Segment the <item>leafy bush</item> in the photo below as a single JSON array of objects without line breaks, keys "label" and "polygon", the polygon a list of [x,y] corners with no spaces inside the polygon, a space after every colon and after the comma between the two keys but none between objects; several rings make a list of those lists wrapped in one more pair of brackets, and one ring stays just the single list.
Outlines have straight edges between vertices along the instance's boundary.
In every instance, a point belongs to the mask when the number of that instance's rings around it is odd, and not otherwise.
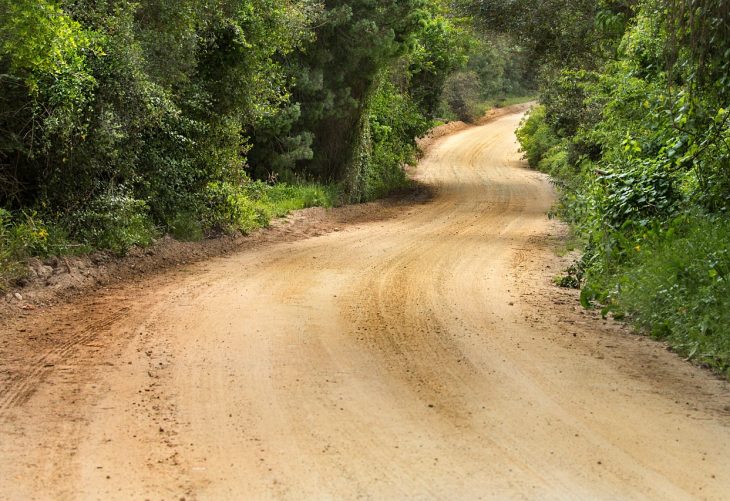
[{"label": "leafy bush", "polygon": [[214,231],[229,233],[238,230],[245,233],[254,229],[268,224],[268,217],[262,210],[257,211],[253,202],[248,198],[246,190],[243,186],[226,183],[211,183],[208,187],[208,206],[204,218],[205,226]]},{"label": "leafy bush", "polygon": [[[686,356],[730,374],[730,289],[728,285],[730,226],[730,185],[727,168],[730,163],[730,115],[728,109],[727,56],[720,56],[719,47],[730,50],[727,25],[718,21],[724,16],[720,3],[708,2],[702,16],[695,16],[678,1],[659,11],[656,3],[646,0],[619,17],[609,12],[610,24],[623,34],[601,58],[592,57],[571,68],[555,62],[543,71],[542,107],[535,110],[517,133],[531,166],[552,174],[561,190],[560,215],[571,222],[584,244],[584,255],[559,282],[569,286],[581,286],[581,301],[585,307],[601,306],[604,314],[627,315],[658,338],[667,339],[673,347]],[[594,14],[597,26],[605,22],[603,11]]]},{"label": "leafy bush", "polygon": [[169,224],[169,233],[176,239],[182,241],[201,241],[204,237],[204,233],[203,228],[197,213],[190,211],[179,211],[172,219]]},{"label": "leafy bush", "polygon": [[364,200],[372,200],[383,196],[396,189],[406,186],[407,182],[404,167],[415,162],[417,150],[414,140],[426,133],[431,123],[416,106],[409,96],[399,91],[392,82],[384,78],[371,101],[368,118],[369,122],[369,141],[371,150],[364,178]]},{"label": "leafy bush", "polygon": [[541,161],[548,152],[560,142],[559,138],[555,135],[551,128],[545,121],[546,111],[544,106],[535,106],[523,120],[516,133],[518,140],[530,166],[537,169]]},{"label": "leafy bush", "polygon": [[650,225],[653,220],[668,218],[676,209],[680,198],[670,173],[650,161],[646,161],[638,164],[625,167],[614,168],[599,179],[604,190],[601,196],[601,213],[606,226],[614,230],[621,230],[627,233],[637,228],[644,228]]},{"label": "leafy bush", "polygon": [[109,250],[122,255],[131,247],[136,245],[143,246],[149,245],[157,234],[149,216],[148,207],[145,202],[134,198],[125,190],[120,188],[114,191],[110,191],[91,202],[87,207],[74,213],[66,223],[75,239],[94,248]]},{"label": "leafy bush", "polygon": [[463,71],[452,74],[446,81],[442,97],[447,107],[449,113],[459,120],[466,122],[472,122],[480,115],[479,105],[481,100],[480,89],[480,83],[478,73],[471,71]]},{"label": "leafy bush", "polygon": [[22,212],[14,217],[9,211],[0,208],[0,290],[4,289],[12,280],[22,277],[26,271],[22,261],[32,256],[46,257],[52,255],[60,255],[88,251],[88,247],[74,245],[70,243],[66,234],[59,226],[46,224],[35,212]]},{"label": "leafy bush", "polygon": [[675,218],[664,230],[648,232],[642,244],[635,247],[633,254],[615,276],[616,289],[611,299],[622,309],[631,313],[633,320],[656,337],[668,340],[682,355],[722,371],[730,378],[730,247],[730,223],[725,218],[694,214]]},{"label": "leafy bush", "polygon": [[415,34],[414,46],[408,58],[409,90],[412,101],[425,116],[433,117],[438,108],[446,81],[453,72],[460,68],[464,67],[469,59],[468,55],[475,41],[474,36],[462,27],[455,23],[440,12],[434,12],[423,24],[421,28]]}]

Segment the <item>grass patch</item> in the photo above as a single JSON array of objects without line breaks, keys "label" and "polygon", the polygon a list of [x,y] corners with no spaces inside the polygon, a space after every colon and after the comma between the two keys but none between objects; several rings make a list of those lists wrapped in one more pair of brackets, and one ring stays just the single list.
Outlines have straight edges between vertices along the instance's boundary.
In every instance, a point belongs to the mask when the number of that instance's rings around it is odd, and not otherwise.
[{"label": "grass patch", "polygon": [[208,188],[208,208],[205,212],[203,219],[205,227],[215,232],[231,232],[240,231],[245,234],[259,228],[268,226],[273,218],[282,217],[294,210],[317,206],[329,207],[339,204],[343,193],[338,185],[325,185],[314,183],[268,185],[260,180],[238,185],[227,183],[213,183]]},{"label": "grass patch", "polygon": [[262,182],[253,182],[243,187],[242,196],[238,197],[241,216],[236,223],[237,229],[247,234],[256,229],[268,226],[272,219],[285,216],[292,211],[316,206],[323,207],[331,207],[339,203],[341,193],[337,187],[313,183],[305,184],[284,184],[268,185]]},{"label": "grass patch", "polygon": [[267,186],[264,190],[264,196],[258,199],[259,205],[273,217],[282,217],[295,210],[313,207],[332,207],[340,203],[341,193],[337,186],[311,183],[294,185],[288,184],[279,184],[272,186]]}]

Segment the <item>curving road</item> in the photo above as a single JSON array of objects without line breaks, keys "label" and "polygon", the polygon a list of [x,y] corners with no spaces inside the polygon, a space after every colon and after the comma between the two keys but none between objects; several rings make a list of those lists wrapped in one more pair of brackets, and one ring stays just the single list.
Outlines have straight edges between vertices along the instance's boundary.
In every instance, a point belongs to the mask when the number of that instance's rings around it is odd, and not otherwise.
[{"label": "curving road", "polygon": [[193,266],[184,272],[113,291],[78,313],[73,305],[55,312],[46,329],[63,324],[77,329],[77,348],[41,354],[36,372],[0,391],[0,499],[503,499],[727,498],[730,488],[730,392],[727,385],[677,359],[659,345],[575,308],[575,293],[554,288],[550,281],[565,261],[554,254],[566,230],[546,217],[555,197],[545,176],[523,168],[513,133],[522,115],[511,114],[442,139],[419,165],[417,178],[435,190],[432,200],[407,207],[399,217],[361,222],[319,237],[275,244]]}]

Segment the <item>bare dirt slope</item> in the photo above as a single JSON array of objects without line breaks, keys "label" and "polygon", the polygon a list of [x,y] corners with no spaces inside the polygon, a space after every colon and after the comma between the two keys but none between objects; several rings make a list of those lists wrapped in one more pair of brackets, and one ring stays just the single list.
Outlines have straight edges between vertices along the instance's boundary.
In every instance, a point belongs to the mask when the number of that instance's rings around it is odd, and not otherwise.
[{"label": "bare dirt slope", "polygon": [[632,335],[575,307],[575,294],[550,285],[563,262],[553,252],[565,229],[545,216],[555,198],[547,178],[522,166],[513,133],[521,116],[516,113],[442,139],[417,169],[420,180],[436,190],[432,201],[404,206],[399,217],[357,221],[318,237],[269,244],[112,289],[42,313],[30,313],[0,336],[0,499],[354,499],[604,498],[723,499],[730,493],[730,392],[726,384],[687,364],[652,341]]}]

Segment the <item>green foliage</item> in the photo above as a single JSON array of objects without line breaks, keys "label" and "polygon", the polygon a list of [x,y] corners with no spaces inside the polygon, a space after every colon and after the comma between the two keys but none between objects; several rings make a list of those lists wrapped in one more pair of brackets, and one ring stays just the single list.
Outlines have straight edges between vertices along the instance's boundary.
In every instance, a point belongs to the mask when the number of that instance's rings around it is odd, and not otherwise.
[{"label": "green foliage", "polygon": [[23,198],[28,187],[37,189],[37,177],[48,177],[47,171],[42,174],[29,164],[47,163],[49,156],[65,151],[85,130],[83,117],[97,83],[90,68],[89,59],[103,54],[94,31],[84,28],[69,16],[54,2],[9,1],[5,0],[0,3],[0,115],[0,202],[7,207],[6,199]]},{"label": "green foliage", "polygon": [[627,232],[649,226],[654,219],[665,219],[673,214],[676,210],[679,198],[671,176],[667,171],[657,168],[656,164],[646,162],[624,167],[619,167],[600,178],[601,192],[596,193],[601,201],[600,209],[604,225],[613,230],[620,230]]},{"label": "green foliage", "polygon": [[301,209],[313,207],[332,207],[340,203],[341,192],[336,186],[317,184],[317,183],[283,184],[279,183],[272,186],[268,186],[266,196],[271,206],[271,214],[275,217],[281,217],[287,214],[291,211]]},{"label": "green foliage", "polygon": [[176,240],[191,242],[201,241],[204,237],[204,229],[197,213],[190,211],[179,211],[171,220],[169,226],[169,232]]},{"label": "green foliage", "polygon": [[719,20],[728,13],[716,1],[697,2],[695,11],[686,9],[686,2],[655,2],[647,0],[638,3],[624,23],[597,12],[593,17],[597,29],[605,33],[608,25],[623,33],[613,52],[603,52],[587,62],[575,59],[560,65],[550,61],[543,73],[542,109],[537,109],[517,132],[531,165],[552,174],[562,189],[560,214],[573,224],[585,243],[584,256],[563,281],[564,285],[582,285],[581,300],[585,307],[601,305],[604,314],[627,315],[658,337],[666,338],[681,353],[729,374],[728,289],[726,280],[728,231],[730,142],[727,84],[727,61],[709,41],[714,36],[718,46],[730,50],[730,45],[716,37],[727,32],[726,23]]},{"label": "green foliage", "polygon": [[89,204],[84,209],[74,212],[66,224],[70,229],[76,240],[96,249],[110,250],[119,254],[123,254],[132,246],[145,246],[151,243],[156,233],[149,217],[147,204],[143,201],[135,199],[122,189],[103,194]]},{"label": "green foliage", "polygon": [[413,48],[409,57],[409,85],[412,99],[421,112],[428,117],[433,117],[437,111],[443,89],[449,75],[458,69],[464,67],[469,59],[469,53],[475,41],[473,35],[466,30],[445,17],[442,13],[435,12],[425,21],[423,26],[416,32]]},{"label": "green foliage", "polygon": [[727,332],[730,321],[730,224],[726,218],[692,214],[672,219],[662,230],[649,232],[615,276],[615,293],[610,299],[622,309],[631,312],[634,321],[655,336],[667,340],[684,356],[716,368],[730,377],[730,337]]},{"label": "green foliage", "polygon": [[296,163],[313,159],[312,143],[315,136],[309,131],[294,132],[294,128],[301,115],[301,106],[298,102],[280,108],[263,116],[254,126],[253,133],[254,141],[253,148],[249,156],[253,176],[258,179],[278,179],[289,182],[296,180],[298,175]]},{"label": "green foliage", "polygon": [[689,86],[699,90],[708,90],[721,100],[727,100],[730,96],[730,57],[730,24],[728,20],[730,10],[725,0],[694,0],[690,2],[679,0],[666,0],[665,5],[659,4],[655,8],[665,20],[668,39],[665,49],[671,66],[677,65],[683,72]]},{"label": "green foliage", "polygon": [[423,135],[429,128],[431,124],[409,96],[400,93],[392,82],[384,78],[371,100],[368,119],[370,139],[372,147],[365,183],[363,198],[368,201],[381,197],[396,189],[407,185],[404,167],[415,162],[417,150],[414,142],[415,138]]},{"label": "green foliage", "polygon": [[45,224],[37,218],[37,214],[31,213],[22,213],[16,221],[8,211],[0,209],[0,242],[4,242],[2,253],[2,258],[5,262],[12,258],[17,258],[21,256],[38,255],[47,255],[48,251],[48,242],[49,232]]},{"label": "green foliage", "polygon": [[[463,66],[474,41],[464,22],[451,16],[444,2],[433,0],[384,1],[246,0],[117,2],[112,0],[0,0],[0,205],[17,216],[3,219],[5,240],[2,259],[11,261],[62,250],[63,241],[78,249],[98,248],[120,253],[135,245],[145,245],[163,231],[183,240],[198,240],[214,232],[249,231],[294,208],[373,199],[405,184],[404,166],[415,161],[415,138],[425,132],[449,73]],[[32,221],[49,221],[60,242],[56,251],[31,238],[33,226],[17,214],[34,214]],[[302,179],[329,183],[330,188],[303,184]]]},{"label": "green foliage", "polygon": [[[377,86],[380,73],[409,51],[413,44],[415,34],[429,18],[425,0],[391,0],[376,2],[369,0],[337,0],[325,3],[326,8],[315,31],[317,39],[307,47],[295,72],[296,84],[293,90],[293,99],[301,104],[301,115],[294,130],[297,134],[307,130],[313,135],[312,160],[306,163],[306,173],[324,180],[343,181],[346,186],[357,186],[360,169],[354,167],[357,162],[357,152],[361,134],[367,122],[363,118],[367,112],[366,105]],[[359,196],[355,191],[354,200]]]},{"label": "green foliage", "polygon": [[454,114],[457,119],[466,122],[471,122],[478,118],[479,111],[478,107],[480,99],[479,90],[480,84],[478,75],[474,72],[466,71],[458,72],[450,76],[446,83],[442,98],[449,111]]},{"label": "green foliage", "polygon": [[546,111],[544,106],[535,106],[529,113],[522,123],[516,133],[522,149],[531,167],[538,168],[540,163],[550,150],[558,144],[559,140],[554,134],[552,130],[545,120]]},{"label": "green foliage", "polygon": [[69,17],[55,2],[43,0],[16,0],[11,2],[4,0],[0,7],[0,12],[5,20],[0,26],[0,54],[9,64],[9,70],[15,75],[23,79],[30,94],[38,99],[48,98],[52,103],[58,104],[69,103],[82,104],[95,81],[89,73],[85,53],[99,51],[93,42],[94,34]]},{"label": "green foliage", "polygon": [[[292,92],[290,101],[255,124],[253,131],[253,148],[250,155],[253,175],[256,179],[294,181],[301,177],[341,182],[347,197],[352,201],[367,200],[404,183],[402,165],[411,160],[416,135],[424,132],[425,117],[432,117],[445,81],[450,72],[464,64],[471,37],[456,20],[449,18],[440,3],[421,0],[411,0],[407,2],[381,2],[376,5],[366,1],[327,2],[324,10],[316,14],[316,37],[304,45],[298,58],[285,62]],[[386,93],[382,83],[387,80],[391,86]]]},{"label": "green foliage", "polygon": [[1,201],[4,206],[46,205],[62,216],[99,198],[112,186],[123,184],[132,189],[134,197],[146,202],[156,223],[168,228],[179,211],[201,212],[205,187],[212,181],[240,182],[244,178],[245,154],[249,147],[246,134],[262,118],[272,114],[289,99],[285,76],[279,61],[307,38],[307,15],[300,4],[284,4],[275,0],[218,1],[211,4],[188,0],[174,8],[162,1],[117,4],[79,0],[55,3],[17,2],[5,8],[0,34],[0,66],[11,74],[1,82],[19,108],[0,114],[4,131],[9,131],[0,144],[0,163],[3,167]]},{"label": "green foliage", "polygon": [[477,36],[469,53],[468,70],[477,73],[480,87],[480,97],[487,100],[492,99],[502,100],[511,96],[522,96],[530,94],[536,94],[535,70],[529,59],[529,54],[521,47],[513,43],[508,37],[492,35],[488,36]]},{"label": "green foliage", "polygon": [[616,40],[622,36],[624,26],[633,13],[634,2],[629,0],[546,0],[539,2],[527,0],[459,0],[465,10],[474,15],[485,29],[510,35],[530,54],[530,58],[541,63],[563,67],[591,67],[598,59],[614,52]]},{"label": "green foliage", "polygon": [[68,254],[89,249],[71,245],[65,232],[56,225],[48,224],[41,219],[36,212],[21,212],[13,216],[8,210],[0,209],[0,290],[5,289],[12,280],[22,278],[26,271],[22,263],[26,259],[32,256],[46,257],[47,256]]},{"label": "green foliage", "polygon": [[341,193],[337,188],[313,184],[300,184],[296,185],[278,184],[271,186],[259,181],[236,185],[225,183],[213,183],[208,188],[208,206],[205,216],[206,226],[221,232],[241,231],[247,233],[259,228],[268,226],[272,218],[284,216],[293,210],[316,206],[330,207],[338,203]]},{"label": "green foliage", "polygon": [[492,34],[488,35],[472,32],[469,42],[466,46],[468,61],[464,67],[452,72],[443,83],[443,89],[437,113],[444,118],[469,122],[479,119],[491,108],[527,101],[524,96],[536,95],[534,74],[527,59],[527,53],[518,46],[514,45],[507,37]]}]

